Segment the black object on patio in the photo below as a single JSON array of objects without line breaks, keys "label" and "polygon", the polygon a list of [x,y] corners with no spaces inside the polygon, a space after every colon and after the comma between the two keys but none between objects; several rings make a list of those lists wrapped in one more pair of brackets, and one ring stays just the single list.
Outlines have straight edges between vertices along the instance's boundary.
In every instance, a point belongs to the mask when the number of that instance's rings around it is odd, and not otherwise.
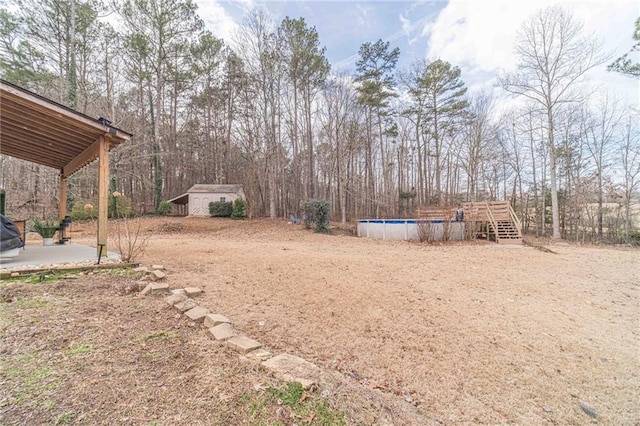
[{"label": "black object on patio", "polygon": [[63,220],[60,222],[59,231],[59,239],[58,244],[63,244],[67,242],[71,239],[70,229],[72,220],[70,216],[65,216]]},{"label": "black object on patio", "polygon": [[0,251],[5,251],[23,247],[24,246],[24,242],[21,237],[21,232],[11,220],[0,214]]}]

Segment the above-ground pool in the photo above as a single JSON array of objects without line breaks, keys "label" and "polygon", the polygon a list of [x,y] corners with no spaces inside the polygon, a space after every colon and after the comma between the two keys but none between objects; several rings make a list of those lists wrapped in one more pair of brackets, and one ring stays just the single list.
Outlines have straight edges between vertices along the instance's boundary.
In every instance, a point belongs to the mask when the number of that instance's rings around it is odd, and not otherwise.
[{"label": "above-ground pool", "polygon": [[423,240],[439,241],[443,240],[443,236],[448,235],[444,240],[463,240],[465,227],[464,222],[436,220],[410,219],[364,219],[358,221],[357,228],[357,233],[358,237],[363,237],[390,240],[420,240],[421,233],[425,234]]}]

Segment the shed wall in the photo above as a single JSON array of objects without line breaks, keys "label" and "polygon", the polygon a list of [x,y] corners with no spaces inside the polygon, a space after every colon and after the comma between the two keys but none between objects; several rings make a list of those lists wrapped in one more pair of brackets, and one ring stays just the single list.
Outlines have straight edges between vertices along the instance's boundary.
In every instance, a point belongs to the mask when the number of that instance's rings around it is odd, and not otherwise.
[{"label": "shed wall", "polygon": [[225,202],[233,202],[237,198],[243,195],[238,193],[189,193],[189,216],[208,217],[209,215],[209,203],[221,201],[223,197]]}]

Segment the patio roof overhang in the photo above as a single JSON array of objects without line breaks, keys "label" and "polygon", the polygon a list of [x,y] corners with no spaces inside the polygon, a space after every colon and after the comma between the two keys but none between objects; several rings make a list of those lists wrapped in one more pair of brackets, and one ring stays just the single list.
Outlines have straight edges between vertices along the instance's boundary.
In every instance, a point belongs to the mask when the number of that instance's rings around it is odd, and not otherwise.
[{"label": "patio roof overhang", "polygon": [[106,230],[108,190],[108,156],[109,150],[131,138],[131,134],[110,125],[109,120],[93,118],[5,81],[0,79],[0,153],[9,156],[54,168],[60,171],[60,213],[61,219],[66,213],[66,179],[74,173],[95,160],[99,159],[98,206],[98,251],[103,250],[106,254]]},{"label": "patio roof overhang", "polygon": [[131,134],[109,125],[107,121],[95,119],[0,79],[0,153],[17,158],[58,169],[63,177],[68,177],[99,157],[98,146],[101,136],[107,140],[109,150],[130,139]]}]

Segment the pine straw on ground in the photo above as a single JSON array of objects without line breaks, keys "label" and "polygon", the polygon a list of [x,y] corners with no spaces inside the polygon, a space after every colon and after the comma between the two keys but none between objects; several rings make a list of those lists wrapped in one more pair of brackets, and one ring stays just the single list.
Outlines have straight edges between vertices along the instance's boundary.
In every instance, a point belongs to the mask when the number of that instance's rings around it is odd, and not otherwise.
[{"label": "pine straw on ground", "polygon": [[281,403],[289,388],[262,370],[257,362],[237,355],[214,342],[202,327],[177,314],[159,298],[137,296],[139,285],[130,277],[114,271],[27,278],[29,282],[9,280],[0,283],[0,425],[72,424],[109,425],[113,424],[212,425],[273,424],[290,425],[296,422],[301,425],[394,423],[399,424],[428,424],[429,420],[404,401],[330,372],[323,376],[321,386],[299,403]]}]

